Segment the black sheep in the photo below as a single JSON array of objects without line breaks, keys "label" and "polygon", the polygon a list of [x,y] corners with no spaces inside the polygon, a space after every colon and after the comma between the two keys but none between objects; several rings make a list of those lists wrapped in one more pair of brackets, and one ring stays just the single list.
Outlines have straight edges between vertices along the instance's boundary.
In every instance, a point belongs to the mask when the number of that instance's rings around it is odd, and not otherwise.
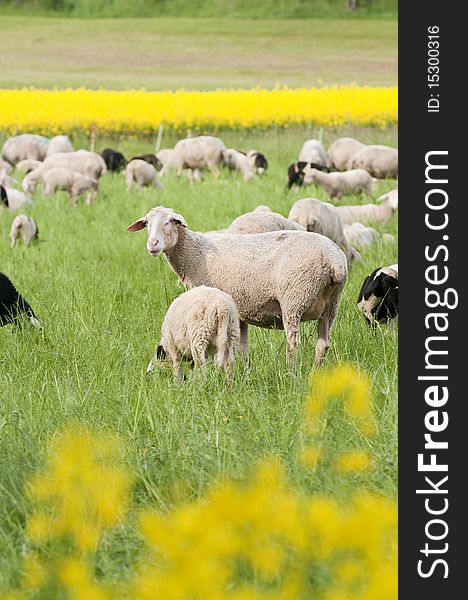
[{"label": "black sheep", "polygon": [[303,182],[306,168],[314,168],[321,171],[328,172],[330,170],[322,165],[320,165],[312,162],[308,163],[303,161],[299,161],[290,165],[288,168],[288,188],[295,186],[299,187],[303,185]]},{"label": "black sheep", "polygon": [[127,163],[127,162],[123,154],[110,148],[106,148],[101,152],[101,156],[106,164],[108,170],[112,172],[120,171],[124,169]]},{"label": "black sheep", "polygon": [[153,154],[145,154],[143,155],[135,156],[130,160],[142,160],[148,163],[153,165],[158,171],[162,169],[162,165],[158,158]]},{"label": "black sheep", "polygon": [[18,292],[7,276],[0,272],[0,326],[11,324],[16,324],[17,320],[24,314],[29,318],[32,325],[37,328],[42,327],[39,321],[36,317],[31,307],[28,303]]},{"label": "black sheep", "polygon": [[389,324],[397,318],[398,312],[398,265],[392,265],[376,269],[364,280],[357,300],[359,308],[368,321],[369,325],[382,324]]}]

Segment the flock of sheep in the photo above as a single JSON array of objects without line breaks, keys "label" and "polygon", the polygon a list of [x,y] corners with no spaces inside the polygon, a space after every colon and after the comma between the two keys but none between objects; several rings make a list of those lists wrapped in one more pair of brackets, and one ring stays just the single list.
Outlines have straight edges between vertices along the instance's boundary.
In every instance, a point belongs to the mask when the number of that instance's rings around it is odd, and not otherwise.
[{"label": "flock of sheep", "polygon": [[[181,361],[188,360],[192,366],[203,365],[211,354],[231,381],[235,354],[240,351],[248,364],[248,325],[284,329],[287,341],[287,363],[292,366],[300,341],[300,322],[314,320],[318,322],[315,362],[320,365],[330,344],[330,334],[351,265],[378,238],[384,243],[394,238],[388,234],[381,235],[371,224],[386,224],[398,209],[398,190],[394,189],[370,204],[337,206],[314,198],[302,198],[293,204],[287,218],[262,206],[235,219],[226,230],[207,232],[191,231],[183,216],[164,206],[155,207],[128,227],[129,231],[148,230],[147,250],[152,257],[164,253],[169,264],[187,290],[170,305],[163,323],[161,342],[147,369],[149,374],[161,358],[168,357],[172,361],[175,377],[182,378]],[[0,206],[17,212],[33,202],[31,196],[41,184],[43,196],[49,196],[59,190],[65,190],[73,204],[85,193],[87,204],[91,204],[99,191],[99,178],[108,171],[125,171],[126,188],[151,186],[162,189],[161,178],[171,171],[187,175],[191,184],[200,179],[207,170],[218,176],[222,168],[240,172],[246,182],[263,174],[268,168],[267,158],[255,149],[245,153],[228,147],[216,136],[200,136],[181,140],[172,148],[126,160],[122,153],[108,147],[99,154],[85,150],[75,151],[67,135],[50,139],[30,133],[8,138],[0,152]],[[351,138],[339,138],[326,151],[320,140],[306,140],[297,161],[288,167],[288,187],[298,189],[305,185],[317,185],[336,201],[348,194],[365,193],[373,199],[377,180],[398,177],[398,150],[385,146],[363,144]],[[364,281],[358,299],[358,307],[370,323],[396,323],[398,309],[398,264],[385,267],[378,266]],[[37,328],[40,323],[29,305],[16,290],[6,275],[0,273],[0,325],[15,322],[24,313]],[[27,243],[38,237],[38,226],[27,214],[18,214],[11,223],[10,240],[13,247],[20,237]],[[25,172],[21,190],[14,188],[13,168]]]}]

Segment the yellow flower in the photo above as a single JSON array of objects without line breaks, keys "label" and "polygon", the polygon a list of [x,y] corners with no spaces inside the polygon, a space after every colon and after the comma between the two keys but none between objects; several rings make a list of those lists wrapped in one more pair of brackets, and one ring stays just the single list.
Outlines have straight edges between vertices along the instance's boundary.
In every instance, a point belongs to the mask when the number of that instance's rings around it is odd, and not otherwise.
[{"label": "yellow flower", "polygon": [[337,457],[334,462],[334,468],[338,471],[345,473],[346,472],[354,472],[365,471],[371,467],[372,460],[368,453],[359,451],[347,452]]}]

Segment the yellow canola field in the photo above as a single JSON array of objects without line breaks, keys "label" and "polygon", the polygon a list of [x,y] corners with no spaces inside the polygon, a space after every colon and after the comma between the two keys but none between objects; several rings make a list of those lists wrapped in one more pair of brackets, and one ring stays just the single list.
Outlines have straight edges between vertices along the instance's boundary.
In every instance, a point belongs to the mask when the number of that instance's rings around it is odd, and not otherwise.
[{"label": "yellow canola field", "polygon": [[344,86],[335,87],[288,89],[289,88],[238,90],[190,91],[185,90],[156,92],[140,90],[115,91],[78,89],[56,90],[25,89],[17,90],[0,90],[0,131],[10,134],[33,132],[48,135],[88,129],[95,124],[103,132],[149,133],[158,129],[160,124],[176,130],[266,127],[274,126],[285,127],[312,123],[321,126],[336,126],[346,123],[362,126],[372,126],[383,127],[398,123],[398,89],[394,87],[372,87]]}]

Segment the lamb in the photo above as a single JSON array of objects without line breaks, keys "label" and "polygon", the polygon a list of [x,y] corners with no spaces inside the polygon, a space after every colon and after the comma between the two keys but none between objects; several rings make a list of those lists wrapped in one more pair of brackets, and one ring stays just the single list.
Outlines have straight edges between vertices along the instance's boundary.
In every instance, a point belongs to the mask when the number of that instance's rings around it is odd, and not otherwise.
[{"label": "lamb", "polygon": [[365,193],[372,197],[377,180],[371,176],[368,172],[362,169],[357,169],[341,172],[326,173],[314,168],[308,168],[304,170],[303,184],[308,185],[314,183],[323,188],[330,198],[340,198],[345,195],[352,194]]},{"label": "lamb", "polygon": [[127,162],[123,154],[110,148],[105,148],[100,154],[104,161],[106,165],[108,171],[113,172],[118,172],[122,170],[126,167]]},{"label": "lamb", "polygon": [[394,242],[395,240],[394,236],[387,233],[381,234],[374,228],[365,226],[361,223],[356,222],[351,224],[345,224],[343,227],[344,233],[349,243],[351,244],[359,250],[363,250],[369,247],[376,242],[381,240],[384,243]]},{"label": "lamb", "polygon": [[[158,159],[156,155],[152,154],[142,154],[144,155],[135,156],[130,160],[137,160],[135,159],[143,160],[154,166],[158,171],[161,170],[162,166],[162,162]],[[164,155],[164,151],[165,150],[161,151]]]},{"label": "lamb", "polygon": [[370,145],[363,148],[355,154],[350,162],[350,168],[355,169],[365,169],[371,175],[376,178],[381,179],[391,178],[398,179],[398,150],[384,145]]},{"label": "lamb", "polygon": [[42,164],[42,161],[30,159],[20,161],[16,166],[16,169],[23,172],[27,174],[32,171],[38,167]]},{"label": "lamb", "polygon": [[28,216],[23,214],[21,214],[16,216],[12,223],[10,230],[10,240],[12,249],[15,245],[19,236],[26,245],[32,241],[37,239],[38,235],[38,228],[35,220]]},{"label": "lamb", "polygon": [[324,236],[303,231],[288,231],[272,232],[253,235],[211,234],[197,233],[189,229],[183,217],[167,207],[155,207],[127,228],[130,232],[148,228],[147,250],[152,257],[164,253],[169,264],[188,290],[201,285],[219,288],[232,296],[240,313],[241,347],[246,361],[247,355],[248,324],[285,330],[287,341],[287,363],[291,366],[299,345],[301,321],[318,320],[318,337],[315,354],[315,363],[320,365],[329,346],[330,329],[336,317],[340,299],[347,277],[347,266],[345,254],[334,242]]},{"label": "lamb", "polygon": [[358,308],[365,316],[369,325],[384,324],[389,324],[389,328],[393,328],[397,324],[398,310],[398,263],[387,267],[376,268],[364,281],[360,290],[358,298]]},{"label": "lamb", "polygon": [[159,181],[157,172],[154,166],[143,160],[135,159],[128,163],[125,172],[127,190],[130,191],[133,184],[135,182],[138,188],[150,186],[155,187],[160,189],[164,189],[164,187]]},{"label": "lamb", "polygon": [[57,136],[54,136],[50,141],[47,148],[46,157],[50,156],[57,153],[67,153],[74,152],[74,149],[70,139],[67,135],[61,135]]},{"label": "lamb", "polygon": [[291,222],[295,223],[307,231],[322,234],[334,241],[339,246],[346,256],[349,269],[355,260],[361,258],[359,254],[349,243],[344,233],[342,221],[336,208],[330,203],[321,201],[315,198],[305,198],[294,203],[289,213],[288,218]]},{"label": "lamb", "polygon": [[259,174],[264,173],[265,167],[257,167],[256,164],[258,159],[259,164],[265,164],[266,160],[263,156],[256,152],[252,151],[247,154],[232,148],[230,148],[224,151],[223,157],[224,165],[231,170],[240,171],[243,175],[245,181],[251,180],[257,172]]},{"label": "lamb", "polygon": [[25,159],[32,159],[41,161],[45,159],[49,142],[49,139],[43,136],[32,134],[22,134],[20,135],[11,137],[7,139],[2,148],[0,155],[2,159],[13,165]]},{"label": "lamb", "polygon": [[[163,164],[161,175],[165,174],[170,170],[176,170],[179,175],[183,169],[189,169],[201,171],[206,170],[213,171],[217,176],[224,161],[224,152],[227,150],[225,145],[219,138],[212,136],[198,136],[196,137],[183,139],[178,141],[173,150],[173,153],[167,155],[166,161]],[[158,152],[158,158],[160,159],[161,154]]]},{"label": "lamb", "polygon": [[322,142],[316,139],[310,139],[310,140],[305,141],[299,154],[298,162],[313,163],[320,169],[329,169],[331,165],[330,161]]},{"label": "lamb", "polygon": [[239,348],[240,332],[239,313],[232,297],[219,289],[202,285],[185,292],[172,302],[165,316],[162,327],[162,338],[155,355],[148,365],[147,374],[151,373],[154,369],[158,358],[163,356],[167,353],[172,361],[174,374],[176,378],[180,380],[182,376],[181,362],[184,358],[193,361],[195,366],[204,365],[210,355],[214,355],[216,366],[224,370],[228,382],[233,381],[233,364],[235,355]]},{"label": "lamb", "polygon": [[102,175],[107,172],[106,163],[100,155],[94,152],[83,150],[79,150],[75,152],[59,153],[54,154],[46,159],[40,166],[26,175],[22,183],[23,190],[27,193],[34,193],[38,184],[42,182],[44,174],[51,168],[60,167],[65,168],[71,171],[77,172],[97,180]]},{"label": "lamb", "polygon": [[342,138],[337,138],[330,146],[328,152],[328,156],[332,166],[338,171],[344,171],[352,168],[350,162],[356,153],[363,148],[367,146],[366,145],[351,137],[344,137]]},{"label": "lamb", "polygon": [[2,186],[0,186],[0,207],[2,206],[12,211],[18,210],[22,208],[33,204],[33,200],[24,193],[20,191],[13,188],[5,188]]},{"label": "lamb", "polygon": [[8,277],[4,274],[0,272],[0,326],[4,326],[8,324],[16,324],[21,316],[24,315],[28,317],[32,325],[37,328],[41,328],[41,324],[28,302],[20,295]]},{"label": "lamb", "polygon": [[398,190],[392,190],[392,191],[379,197],[377,200],[381,204],[349,205],[336,207],[344,224],[350,224],[359,222],[365,225],[372,223],[384,225],[391,219],[398,209]]},{"label": "lamb", "polygon": [[71,202],[76,206],[79,196],[87,192],[86,204],[90,206],[98,194],[99,188],[99,184],[98,180],[63,167],[53,167],[44,173],[42,178],[43,184],[43,195],[48,198],[58,190],[66,191]]},{"label": "lamb", "polygon": [[244,235],[247,234],[255,234],[285,230],[299,230],[304,231],[303,227],[287,219],[280,214],[269,211],[254,211],[244,214],[236,218],[227,229],[227,233]]}]

